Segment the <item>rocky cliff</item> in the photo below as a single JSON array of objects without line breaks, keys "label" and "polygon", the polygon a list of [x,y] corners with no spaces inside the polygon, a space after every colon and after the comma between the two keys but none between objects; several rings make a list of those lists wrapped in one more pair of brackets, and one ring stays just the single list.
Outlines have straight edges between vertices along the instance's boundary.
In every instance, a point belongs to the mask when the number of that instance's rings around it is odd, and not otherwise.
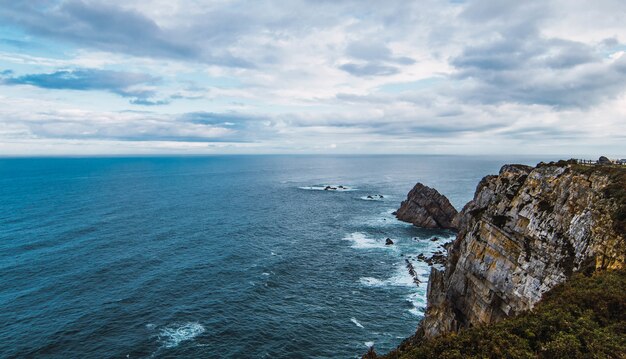
[{"label": "rocky cliff", "polygon": [[427,312],[419,330],[427,338],[469,327],[495,322],[532,308],[548,290],[565,281],[576,271],[623,268],[626,257],[626,241],[620,217],[625,205],[623,196],[626,189],[623,168],[617,177],[611,168],[585,167],[569,163],[539,165],[535,168],[521,165],[505,165],[497,176],[487,176],[478,184],[474,197],[455,218],[451,226],[458,228],[458,237],[449,248],[448,259],[444,271],[432,269],[429,280]]},{"label": "rocky cliff", "polygon": [[457,211],[451,204],[447,198],[434,189],[419,183],[418,182],[409,193],[406,200],[402,202],[400,207],[395,213],[396,217],[400,220],[411,223],[417,226],[427,228],[434,228],[451,229],[455,228],[452,222],[457,215]]}]

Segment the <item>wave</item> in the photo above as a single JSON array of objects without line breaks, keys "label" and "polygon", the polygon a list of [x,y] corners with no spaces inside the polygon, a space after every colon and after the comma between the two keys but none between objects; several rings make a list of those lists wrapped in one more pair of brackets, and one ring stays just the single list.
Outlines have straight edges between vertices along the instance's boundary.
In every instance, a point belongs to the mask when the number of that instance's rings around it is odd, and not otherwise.
[{"label": "wave", "polygon": [[359,198],[363,200],[370,201],[383,201],[389,198],[389,196],[387,195],[381,195],[377,194],[375,195],[368,195],[360,197]]},{"label": "wave", "polygon": [[416,286],[411,275],[407,272],[405,268],[402,268],[404,273],[399,273],[387,279],[380,279],[373,277],[362,277],[359,279],[360,283],[366,286],[371,287],[388,287],[392,286],[401,287],[411,287],[415,288]]},{"label": "wave", "polygon": [[351,320],[356,326],[360,328],[364,328],[364,327],[361,323],[356,320],[356,318],[352,317]]},{"label": "wave", "polygon": [[409,312],[418,317],[423,316],[426,303],[426,290],[429,267],[422,264],[417,264],[416,262],[412,262],[418,277],[423,281],[416,287],[413,276],[408,272],[403,262],[399,263],[395,268],[393,275],[387,279],[383,279],[372,277],[362,277],[358,280],[363,286],[380,288],[393,287],[404,287],[410,290],[410,294],[406,295],[406,299],[410,304]]},{"label": "wave", "polygon": [[162,329],[159,333],[159,339],[162,343],[165,348],[173,348],[178,346],[182,342],[190,340],[205,332],[205,328],[197,322],[189,322],[184,324],[171,326]]},{"label": "wave", "polygon": [[342,239],[353,243],[351,248],[362,249],[394,249],[394,246],[385,245],[385,239],[375,239],[366,237],[366,235],[361,232],[355,232]]},{"label": "wave", "polygon": [[351,187],[343,185],[342,185],[321,184],[323,185],[305,186],[298,187],[299,189],[308,190],[320,191],[337,192],[343,192],[356,191],[359,189]]}]

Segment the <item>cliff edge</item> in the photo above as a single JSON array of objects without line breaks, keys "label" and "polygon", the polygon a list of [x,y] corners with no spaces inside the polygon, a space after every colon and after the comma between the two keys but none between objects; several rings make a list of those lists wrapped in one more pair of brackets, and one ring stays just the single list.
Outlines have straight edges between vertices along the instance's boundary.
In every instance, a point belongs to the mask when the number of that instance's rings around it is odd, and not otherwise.
[{"label": "cliff edge", "polygon": [[[541,163],[535,167],[520,165],[504,165],[498,174],[484,177],[477,186],[474,197],[452,221],[451,226],[458,228],[457,238],[448,249],[448,255],[444,270],[431,269],[427,293],[427,309],[417,333],[388,356],[396,358],[402,353],[417,352],[447,338],[454,338],[455,333],[468,328],[467,338],[475,344],[482,341],[476,335],[482,330],[486,335],[493,324],[520,315],[522,322],[544,295],[550,296],[553,288],[558,288],[572,277],[614,272],[623,277],[626,260],[626,170],[623,166],[581,165],[572,160],[547,164]],[[621,306],[626,305],[626,297],[622,287],[614,294]],[[529,333],[508,333],[518,339]],[[462,352],[454,352],[452,357],[462,357]],[[590,298],[584,303],[593,304],[594,298]],[[619,336],[619,340],[626,342],[626,336]]]},{"label": "cliff edge", "polygon": [[450,249],[444,272],[432,268],[427,294],[428,302],[426,314],[420,328],[427,338],[469,327],[496,322],[532,308],[548,290],[565,281],[575,272],[585,268],[598,269],[623,269],[626,258],[625,234],[616,225],[616,214],[624,204],[622,199],[613,197],[607,190],[616,186],[626,188],[623,178],[615,175],[625,170],[599,166],[587,167],[568,163],[533,166],[504,165],[497,176],[486,176],[478,185],[473,199],[468,203],[454,220],[454,224],[459,230],[457,237]]}]

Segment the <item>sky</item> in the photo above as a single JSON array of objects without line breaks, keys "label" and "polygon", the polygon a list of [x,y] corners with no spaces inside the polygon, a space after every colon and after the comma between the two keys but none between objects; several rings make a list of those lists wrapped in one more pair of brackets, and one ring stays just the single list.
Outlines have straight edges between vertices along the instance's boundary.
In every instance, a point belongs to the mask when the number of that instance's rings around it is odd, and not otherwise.
[{"label": "sky", "polygon": [[287,0],[280,1],[196,0],[32,0],[26,1],[0,0],[0,155],[215,154],[311,153],[332,154],[558,154],[564,157],[607,155],[626,159],[626,0],[459,1]]}]

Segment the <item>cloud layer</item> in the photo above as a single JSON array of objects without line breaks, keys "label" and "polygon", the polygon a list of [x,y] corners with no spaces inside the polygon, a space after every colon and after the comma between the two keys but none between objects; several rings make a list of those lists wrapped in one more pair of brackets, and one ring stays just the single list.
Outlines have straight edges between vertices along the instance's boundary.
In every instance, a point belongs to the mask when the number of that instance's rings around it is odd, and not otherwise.
[{"label": "cloud layer", "polygon": [[76,145],[88,152],[117,153],[122,152],[267,153],[501,153],[626,154],[626,28],[621,15],[626,13],[626,3],[616,0],[599,0],[591,9],[586,2],[578,1],[389,1],[383,6],[379,1],[206,1],[148,0],[103,1],[74,0],[17,2],[0,0],[0,131],[0,152],[11,154],[75,153]]}]

